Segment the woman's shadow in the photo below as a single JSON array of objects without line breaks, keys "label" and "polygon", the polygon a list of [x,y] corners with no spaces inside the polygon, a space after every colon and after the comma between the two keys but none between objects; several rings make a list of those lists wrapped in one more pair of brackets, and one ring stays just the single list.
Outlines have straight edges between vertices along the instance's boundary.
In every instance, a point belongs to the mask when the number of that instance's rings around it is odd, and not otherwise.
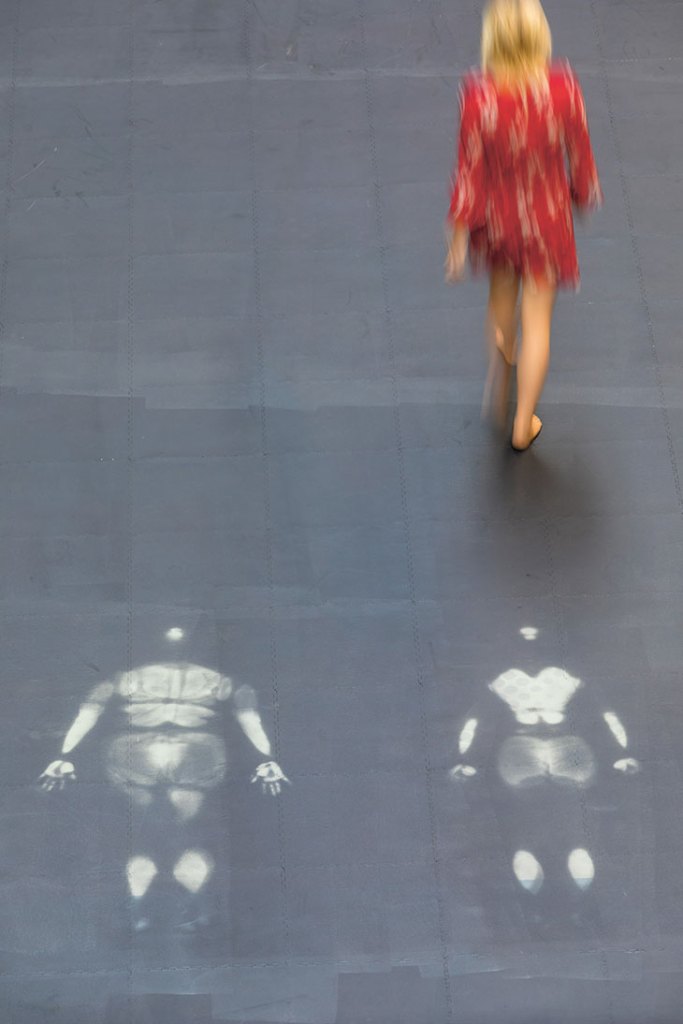
[{"label": "woman's shadow", "polygon": [[[529,524],[537,524],[540,543],[551,543],[554,574],[562,573],[564,567],[571,567],[573,572],[582,565],[590,565],[602,543],[605,518],[598,512],[601,484],[588,463],[567,450],[561,454],[559,448],[545,450],[539,445],[519,454],[503,442],[500,449],[475,463],[471,469],[477,505],[492,532],[499,532],[502,544],[514,543],[516,537],[528,536]],[[561,530],[562,522],[570,520],[579,524],[576,530]]]}]

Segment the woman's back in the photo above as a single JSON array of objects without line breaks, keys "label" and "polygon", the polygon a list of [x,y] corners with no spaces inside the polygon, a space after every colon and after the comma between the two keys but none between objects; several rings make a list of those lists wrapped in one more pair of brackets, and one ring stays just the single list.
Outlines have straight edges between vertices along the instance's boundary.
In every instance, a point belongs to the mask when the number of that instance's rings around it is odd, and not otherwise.
[{"label": "woman's back", "polygon": [[451,199],[450,218],[466,222],[471,232],[471,255],[475,266],[512,265],[520,274],[579,286],[571,203],[583,208],[597,205],[602,197],[589,141],[584,102],[578,81],[567,61],[550,64],[547,73],[512,89],[497,82],[493,74],[474,70],[465,76],[461,88],[460,170],[455,180]]},{"label": "woman's back", "polygon": [[471,92],[471,101],[478,107],[482,140],[489,170],[501,172],[535,157],[542,160],[553,154],[563,156],[567,133],[566,128],[576,113],[576,79],[568,64],[555,63],[549,68],[547,75],[514,89],[498,83],[491,74],[472,72],[465,77],[463,88]]}]

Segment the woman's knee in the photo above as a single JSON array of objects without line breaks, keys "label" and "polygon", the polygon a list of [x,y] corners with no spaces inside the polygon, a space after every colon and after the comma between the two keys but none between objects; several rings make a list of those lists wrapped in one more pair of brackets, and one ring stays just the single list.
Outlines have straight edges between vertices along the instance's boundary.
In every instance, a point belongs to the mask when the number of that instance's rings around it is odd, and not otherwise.
[{"label": "woman's knee", "polygon": [[490,282],[488,318],[489,326],[492,336],[492,340],[499,346],[513,344],[517,328],[517,305],[519,293],[520,281],[516,275],[508,272],[492,271]]},{"label": "woman's knee", "polygon": [[497,302],[509,304],[510,302],[515,303],[517,299],[520,285],[520,276],[513,270],[505,268],[493,268],[490,273],[489,280],[489,299],[492,303]]},{"label": "woman's knee", "polygon": [[551,309],[554,303],[557,291],[556,283],[552,280],[541,277],[525,277],[522,282],[522,301],[527,303],[532,302],[539,305],[550,305]]},{"label": "woman's knee", "polygon": [[556,289],[554,285],[549,283],[543,284],[535,281],[530,284],[524,283],[522,291],[521,310],[522,323],[523,327],[532,323],[543,324],[549,327],[552,319],[556,295]]}]

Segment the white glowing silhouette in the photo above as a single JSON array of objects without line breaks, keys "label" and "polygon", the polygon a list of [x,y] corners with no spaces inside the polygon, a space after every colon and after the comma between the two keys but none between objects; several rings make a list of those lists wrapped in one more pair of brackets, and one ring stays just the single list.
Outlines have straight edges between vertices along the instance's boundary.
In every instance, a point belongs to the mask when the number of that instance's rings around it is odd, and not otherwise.
[{"label": "white glowing silhouette", "polygon": [[621,747],[625,749],[628,741],[626,732],[622,724],[616,715],[612,712],[604,712],[603,717],[615,738]]},{"label": "white glowing silhouette", "polygon": [[583,848],[575,848],[568,856],[567,864],[569,872],[576,884],[580,889],[584,890],[590,887],[595,877],[595,870],[593,861],[587,850]]},{"label": "white glowing silhouette", "polygon": [[[110,781],[140,807],[147,807],[158,801],[166,802],[173,810],[178,826],[191,821],[200,811],[208,793],[224,780],[228,766],[227,748],[217,716],[221,707],[231,705],[234,717],[249,742],[263,759],[256,767],[251,778],[266,793],[277,797],[288,779],[271,756],[271,745],[258,712],[255,692],[248,686],[235,686],[230,678],[198,664],[166,662],[141,666],[95,686],[83,702],[62,743],[61,757],[51,762],[40,777],[42,788],[50,793],[77,779],[75,766],[68,757],[108,710],[119,714],[119,731],[105,745],[105,770]],[[148,928],[150,921],[139,905],[159,872],[157,860],[145,849],[131,856],[125,868],[128,887],[134,902],[134,926],[138,931]],[[192,846],[184,849],[171,868],[175,881],[190,894],[197,894],[211,876],[215,863],[207,852]],[[170,641],[182,640],[184,631],[173,628],[165,634]]]},{"label": "white glowing silhouette", "polygon": [[474,740],[478,724],[477,719],[468,719],[463,728],[460,734],[458,747],[460,754],[464,754],[468,751]]},{"label": "white glowing silhouette", "polygon": [[[497,732],[496,750],[491,752],[497,776],[512,790],[522,790],[549,783],[579,790],[586,789],[594,782],[598,768],[598,759],[588,741],[568,726],[569,706],[585,685],[582,681],[561,668],[548,665],[535,676],[515,667],[503,672],[487,686],[488,693],[496,698],[495,707],[505,706],[509,713],[507,728],[498,711],[500,728]],[[449,771],[452,779],[472,779],[487,765],[476,749],[484,727],[483,712],[474,708],[465,718],[458,735],[458,752],[462,759]],[[544,870],[535,853],[531,849],[521,848],[513,854],[512,867],[517,881],[528,893],[537,894],[544,883]],[[567,854],[567,870],[578,889],[587,891],[595,877],[595,867],[590,852],[582,846],[575,846]],[[606,732],[622,755],[627,751],[628,739],[626,728],[613,710],[605,710],[599,716],[607,727]],[[631,756],[618,756],[610,763],[614,771],[632,775],[640,770],[639,762]]]},{"label": "white glowing silhouette", "polygon": [[556,725],[564,721],[566,705],[581,684],[580,680],[573,678],[563,670],[551,667],[544,670],[534,678],[519,669],[512,669],[502,674],[490,684],[490,689],[511,708],[518,723],[526,725],[533,725],[543,722],[549,725]]},{"label": "white glowing silhouette", "polygon": [[540,891],[542,885],[544,880],[544,873],[542,867],[534,855],[530,852],[526,850],[519,850],[514,854],[513,861],[513,870],[517,879],[524,889],[534,894]]}]

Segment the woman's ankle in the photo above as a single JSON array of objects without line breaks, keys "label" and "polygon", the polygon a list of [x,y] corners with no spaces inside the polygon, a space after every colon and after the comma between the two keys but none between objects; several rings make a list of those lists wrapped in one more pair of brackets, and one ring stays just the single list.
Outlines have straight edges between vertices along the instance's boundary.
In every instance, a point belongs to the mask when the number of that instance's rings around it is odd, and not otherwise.
[{"label": "woman's ankle", "polygon": [[534,413],[521,416],[516,412],[513,422],[512,435],[513,442],[523,445],[525,445],[538,429],[541,422],[538,416]]}]

